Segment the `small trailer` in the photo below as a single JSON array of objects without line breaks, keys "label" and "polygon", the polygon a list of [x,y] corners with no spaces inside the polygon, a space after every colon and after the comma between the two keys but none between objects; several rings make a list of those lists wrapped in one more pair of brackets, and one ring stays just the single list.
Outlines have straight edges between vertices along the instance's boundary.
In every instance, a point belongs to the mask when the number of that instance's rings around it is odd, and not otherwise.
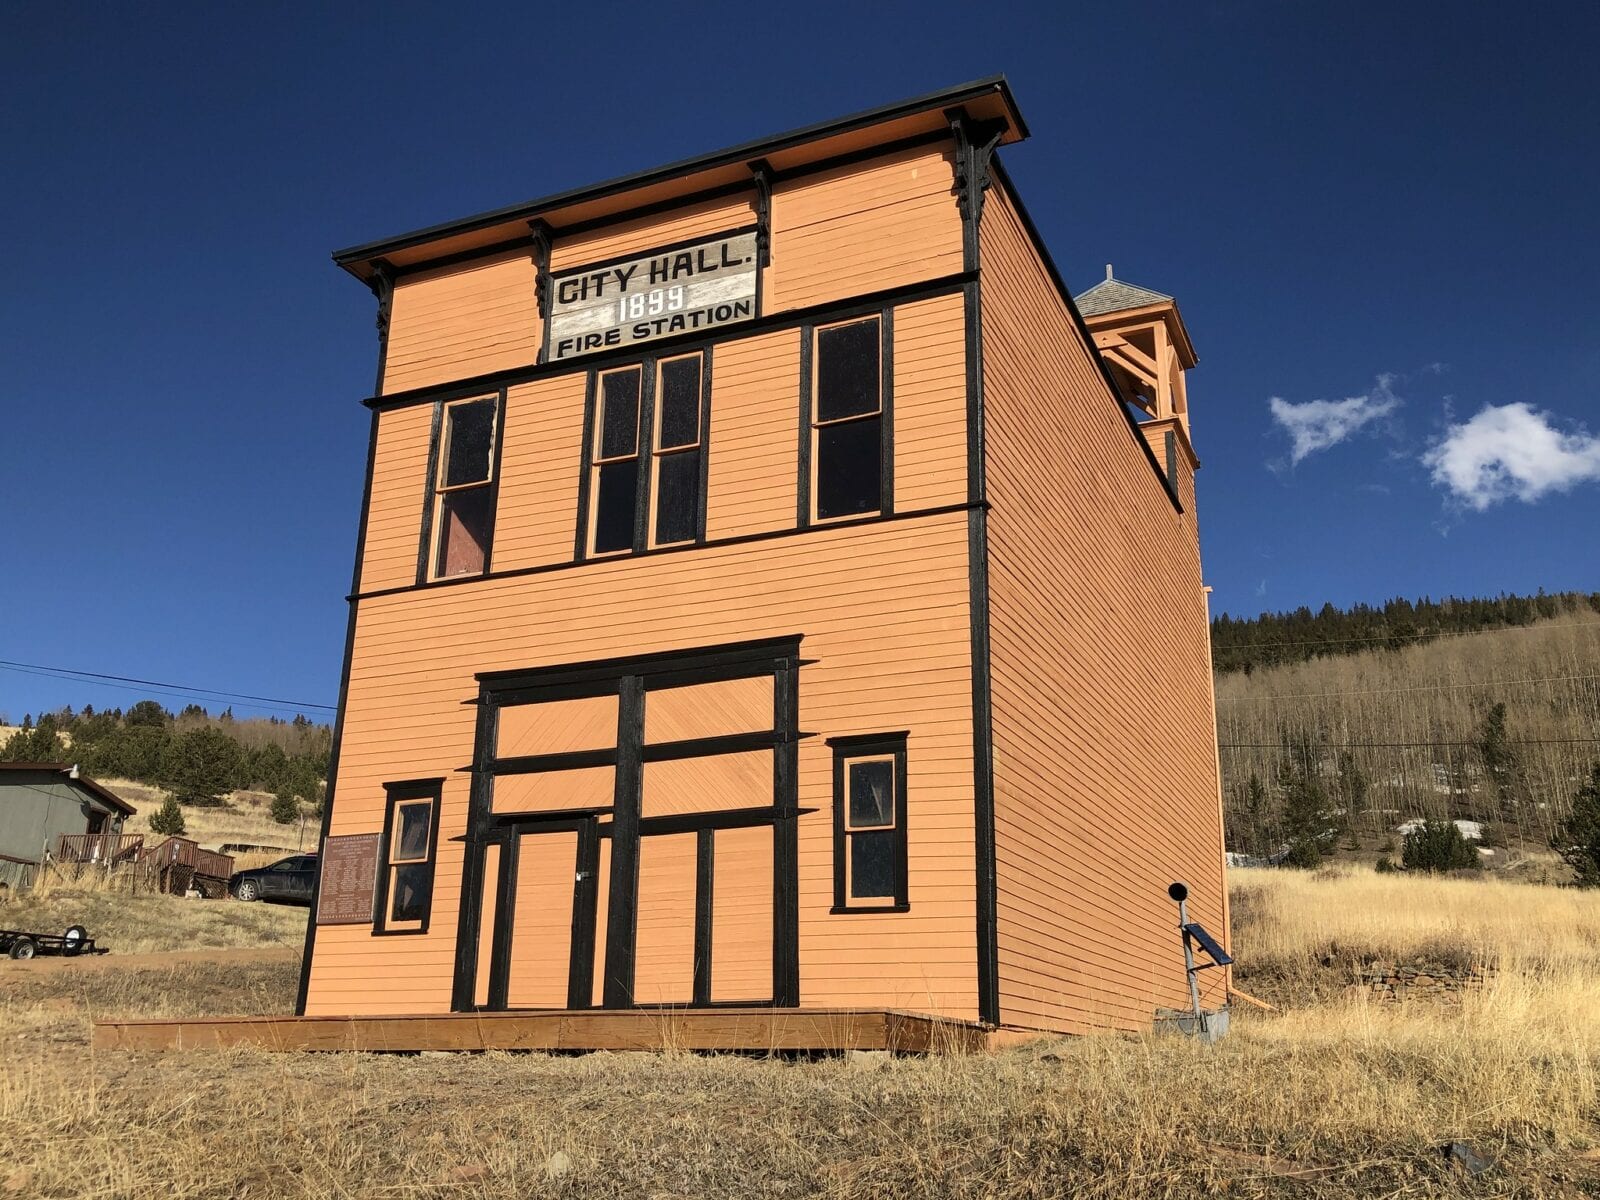
[{"label": "small trailer", "polygon": [[99,948],[82,925],[73,925],[60,934],[50,934],[13,930],[0,930],[0,951],[14,960],[29,960],[40,954],[55,954],[65,957],[74,957],[83,953],[105,953],[105,949]]}]

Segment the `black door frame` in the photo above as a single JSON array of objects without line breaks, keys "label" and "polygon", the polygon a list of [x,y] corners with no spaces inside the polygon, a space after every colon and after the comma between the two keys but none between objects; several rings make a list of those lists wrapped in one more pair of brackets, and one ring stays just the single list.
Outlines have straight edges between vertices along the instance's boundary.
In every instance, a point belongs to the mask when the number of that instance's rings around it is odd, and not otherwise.
[{"label": "black door frame", "polygon": [[515,909],[522,837],[567,832],[576,832],[569,960],[567,1008],[582,1008],[591,1006],[596,917],[598,856],[598,819],[594,816],[582,818],[550,818],[515,816],[498,819],[486,843],[498,845],[500,849],[486,1010],[507,1011],[516,914]]},{"label": "black door frame", "polygon": [[[806,734],[798,730],[800,634],[751,642],[550,667],[479,674],[478,713],[463,867],[452,1010],[474,1010],[486,847],[497,840],[502,846],[501,877],[514,880],[514,843],[503,842],[504,830],[524,825],[552,829],[564,822],[593,821],[596,835],[612,837],[602,1004],[606,1008],[635,1008],[633,978],[637,908],[638,850],[645,822],[653,832],[666,831],[660,821],[694,822],[688,828],[721,823],[772,824],[774,832],[773,945],[773,1006],[796,1007],[799,1001],[798,908],[798,743]],[[640,811],[643,762],[755,749],[773,750],[773,804],[771,808],[645,820]],[[774,678],[774,719],[770,731],[643,746],[644,702],[649,690],[761,676]],[[614,749],[500,759],[494,754],[500,707],[531,702],[617,695],[620,728]],[[492,814],[493,779],[496,775],[607,765],[616,768],[615,803],[608,808],[549,814]],[[592,1007],[593,976],[580,997],[578,981],[592,969],[596,921],[573,935],[574,955],[586,939],[590,956],[582,968],[574,960],[569,989],[571,1007]],[[509,968],[509,920],[505,942],[500,939],[499,900],[491,961],[490,999],[504,998],[504,977]],[[709,983],[696,979],[696,998],[709,996]],[[596,823],[605,812],[612,818],[604,831]],[[592,886],[588,908],[593,912],[598,880]]]}]

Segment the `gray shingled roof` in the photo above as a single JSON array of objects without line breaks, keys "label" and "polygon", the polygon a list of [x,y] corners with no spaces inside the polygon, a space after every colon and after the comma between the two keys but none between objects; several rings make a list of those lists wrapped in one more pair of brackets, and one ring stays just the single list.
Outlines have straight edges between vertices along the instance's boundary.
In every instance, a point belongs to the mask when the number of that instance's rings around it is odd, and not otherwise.
[{"label": "gray shingled roof", "polygon": [[1115,279],[1109,275],[1106,279],[1075,297],[1075,302],[1081,314],[1087,316],[1172,301],[1173,297]]}]

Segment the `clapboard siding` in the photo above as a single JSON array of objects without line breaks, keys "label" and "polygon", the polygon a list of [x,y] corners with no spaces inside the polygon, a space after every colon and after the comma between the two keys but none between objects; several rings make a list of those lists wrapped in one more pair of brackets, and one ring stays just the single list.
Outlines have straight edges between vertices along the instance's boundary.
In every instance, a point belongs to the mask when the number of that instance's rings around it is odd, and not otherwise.
[{"label": "clapboard siding", "polygon": [[496,570],[509,570],[573,560],[582,449],[586,372],[579,371],[508,389],[492,560]]},{"label": "clapboard siding", "polygon": [[798,479],[798,409],[800,385],[800,332],[792,329],[718,344],[713,351],[712,398],[708,446],[707,539],[733,537],[790,527],[795,525]]},{"label": "clapboard siding", "polygon": [[[812,734],[800,747],[800,971],[803,1005],[902,1007],[966,1018],[976,1016],[970,629],[966,515],[955,513],[654,557],[612,560],[582,568],[372,598],[359,605],[331,834],[381,829],[385,780],[445,776],[432,922],[427,935],[374,938],[364,925],[319,928],[306,1011],[314,1014],[447,1011],[450,997],[465,817],[475,714],[475,672],[556,664],[802,633],[800,726]],[[832,915],[832,759],[824,737],[907,729],[910,913]]]},{"label": "clapboard siding", "polygon": [[534,363],[542,331],[535,295],[536,272],[528,252],[514,252],[404,277],[394,287],[383,381],[384,392],[391,393]]},{"label": "clapboard siding", "polygon": [[896,307],[893,320],[894,505],[899,512],[963,502],[967,495],[966,462],[967,437],[964,308],[961,295],[950,295]]},{"label": "clapboard siding", "polygon": [[[1224,927],[1221,835],[1205,607],[1192,508],[1177,514],[1110,394],[1003,188],[990,192],[982,220],[982,296],[992,696],[995,761],[1000,1013],[1005,1025],[1056,1030],[1145,1027],[1157,1005],[1184,1005],[1187,996],[1174,907],[1164,892],[1171,879],[1185,879],[1193,890],[1192,916],[1218,931]],[[1220,972],[1201,976],[1216,1002]]]},{"label": "clapboard siding", "polygon": [[359,584],[365,591],[415,584],[423,515],[426,502],[427,467],[434,406],[420,405],[381,414],[377,426],[373,470]]},{"label": "clapboard siding", "polygon": [[[707,536],[712,540],[794,528],[796,518],[801,333],[796,329],[719,342],[713,349],[711,421],[708,429]],[[497,572],[572,562],[578,509],[586,370],[581,369],[508,389],[491,564]],[[965,356],[961,297],[952,295],[898,306],[894,311],[894,396],[895,508],[902,512],[962,502],[966,495]],[[382,411],[363,584],[368,591],[414,582],[421,530],[432,408],[424,405]]]},{"label": "clapboard siding", "polygon": [[954,193],[951,152],[940,145],[906,149],[878,158],[780,182],[772,195],[772,261],[764,276],[764,310],[769,313],[816,304],[959,272],[962,268],[962,230]]},{"label": "clapboard siding", "polygon": [[592,263],[649,253],[659,247],[755,225],[754,186],[747,193],[706,201],[573,235],[557,232],[553,241],[552,272],[560,273]]}]

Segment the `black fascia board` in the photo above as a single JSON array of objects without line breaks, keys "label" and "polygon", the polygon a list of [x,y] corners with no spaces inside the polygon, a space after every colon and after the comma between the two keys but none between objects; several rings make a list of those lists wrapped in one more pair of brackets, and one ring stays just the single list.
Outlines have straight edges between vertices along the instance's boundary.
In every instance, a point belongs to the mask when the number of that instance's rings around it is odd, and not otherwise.
[{"label": "black fascia board", "polygon": [[512,221],[529,219],[551,210],[670,180],[676,177],[743,162],[808,142],[926,111],[948,108],[998,91],[1015,117],[1018,140],[1028,137],[1027,126],[1017,108],[1005,75],[995,75],[914,98],[900,101],[627,175],[333,252],[333,262],[348,270],[355,264],[449,236],[458,235]]}]

